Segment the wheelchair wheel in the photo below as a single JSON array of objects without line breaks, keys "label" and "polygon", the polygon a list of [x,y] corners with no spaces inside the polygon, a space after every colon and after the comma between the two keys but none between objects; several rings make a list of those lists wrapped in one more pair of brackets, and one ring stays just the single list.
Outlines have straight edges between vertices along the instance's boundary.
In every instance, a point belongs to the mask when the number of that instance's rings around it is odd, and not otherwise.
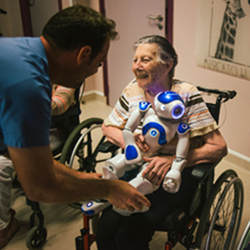
[{"label": "wheelchair wheel", "polygon": [[102,134],[101,127],[103,120],[99,118],[91,118],[82,122],[75,128],[66,141],[64,145],[60,159],[60,162],[66,165],[71,168],[73,168],[79,171],[95,172],[95,167],[97,163],[98,146],[103,142],[105,138]]},{"label": "wheelchair wheel", "polygon": [[[90,118],[80,123],[76,128],[75,128],[66,141],[63,148],[59,161],[64,164],[70,168],[76,169],[77,171],[92,172],[96,172],[97,168],[101,166],[101,163],[104,163],[111,156],[110,154],[102,153],[101,146],[105,140],[105,138],[102,133],[101,126],[103,122],[103,119],[97,118]],[[70,205],[79,209],[81,205],[80,203],[74,203]]]},{"label": "wheelchair wheel", "polygon": [[235,171],[231,170],[226,170],[217,180],[214,186],[207,206],[209,211],[205,211],[208,213],[208,219],[207,224],[206,233],[203,238],[201,248],[207,250],[211,249],[216,250],[228,250],[233,249],[238,232],[242,214],[243,204],[243,186],[241,181],[238,177]]},{"label": "wheelchair wheel", "polygon": [[45,244],[47,236],[47,232],[46,228],[37,226],[34,226],[28,233],[26,240],[26,245],[28,249],[39,249]]}]

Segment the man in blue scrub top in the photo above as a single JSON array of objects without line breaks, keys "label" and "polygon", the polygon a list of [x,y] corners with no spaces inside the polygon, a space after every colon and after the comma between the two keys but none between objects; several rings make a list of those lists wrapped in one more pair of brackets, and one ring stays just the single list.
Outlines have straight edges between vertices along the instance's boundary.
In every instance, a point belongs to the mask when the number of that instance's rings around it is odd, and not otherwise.
[{"label": "man in blue scrub top", "polygon": [[19,227],[14,215],[14,211],[10,209],[10,199],[11,177],[14,165],[19,180],[28,198],[32,200],[52,203],[57,202],[71,202],[96,199],[106,199],[119,209],[139,210],[146,206],[150,206],[149,200],[127,183],[119,180],[113,181],[101,179],[99,174],[77,172],[53,160],[49,145],[49,134],[51,111],[51,82],[57,82],[66,87],[78,88],[87,77],[94,74],[105,59],[109,48],[110,41],[116,37],[115,23],[89,8],[79,5],[62,10],[52,17],[45,26],[41,38],[0,38],[0,168],[0,248],[7,244]]}]

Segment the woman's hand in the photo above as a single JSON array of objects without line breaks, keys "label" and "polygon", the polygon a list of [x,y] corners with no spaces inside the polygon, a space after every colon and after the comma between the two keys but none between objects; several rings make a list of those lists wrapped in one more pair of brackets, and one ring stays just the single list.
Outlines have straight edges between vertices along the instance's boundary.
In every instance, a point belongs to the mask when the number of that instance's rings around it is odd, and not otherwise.
[{"label": "woman's hand", "polygon": [[145,157],[143,158],[148,164],[145,170],[143,171],[142,176],[147,179],[152,183],[155,185],[160,185],[169,169],[170,168],[175,157],[173,156],[157,156],[155,157]]},{"label": "woman's hand", "polygon": [[149,149],[149,147],[145,141],[144,137],[142,136],[144,135],[138,134],[137,134],[134,136],[136,144],[142,152],[147,152]]}]

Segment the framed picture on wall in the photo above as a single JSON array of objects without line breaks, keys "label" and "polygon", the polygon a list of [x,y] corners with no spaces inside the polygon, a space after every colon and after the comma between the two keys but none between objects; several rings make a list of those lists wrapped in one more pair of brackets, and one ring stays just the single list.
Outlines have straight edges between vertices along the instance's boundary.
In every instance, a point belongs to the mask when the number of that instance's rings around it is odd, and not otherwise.
[{"label": "framed picture on wall", "polygon": [[204,1],[200,0],[197,39],[197,49],[196,53],[197,59],[197,64],[202,67],[227,74],[237,77],[250,80],[250,34],[249,30],[250,24],[250,0],[210,0]]}]

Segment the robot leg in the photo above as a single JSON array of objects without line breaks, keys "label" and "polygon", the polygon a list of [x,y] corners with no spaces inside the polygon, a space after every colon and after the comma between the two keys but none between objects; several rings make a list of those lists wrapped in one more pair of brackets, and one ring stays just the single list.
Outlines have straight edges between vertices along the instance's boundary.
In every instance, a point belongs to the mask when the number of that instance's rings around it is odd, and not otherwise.
[{"label": "robot leg", "polygon": [[124,154],[117,154],[117,155],[110,159],[106,161],[105,165],[103,168],[103,178],[106,179],[117,179],[123,176],[126,170],[125,169],[125,158]]},{"label": "robot leg", "polygon": [[160,186],[157,186],[153,184],[145,178],[142,177],[141,173],[139,173],[136,177],[129,182],[133,187],[134,187],[140,192],[145,195],[149,194],[155,191]]}]

